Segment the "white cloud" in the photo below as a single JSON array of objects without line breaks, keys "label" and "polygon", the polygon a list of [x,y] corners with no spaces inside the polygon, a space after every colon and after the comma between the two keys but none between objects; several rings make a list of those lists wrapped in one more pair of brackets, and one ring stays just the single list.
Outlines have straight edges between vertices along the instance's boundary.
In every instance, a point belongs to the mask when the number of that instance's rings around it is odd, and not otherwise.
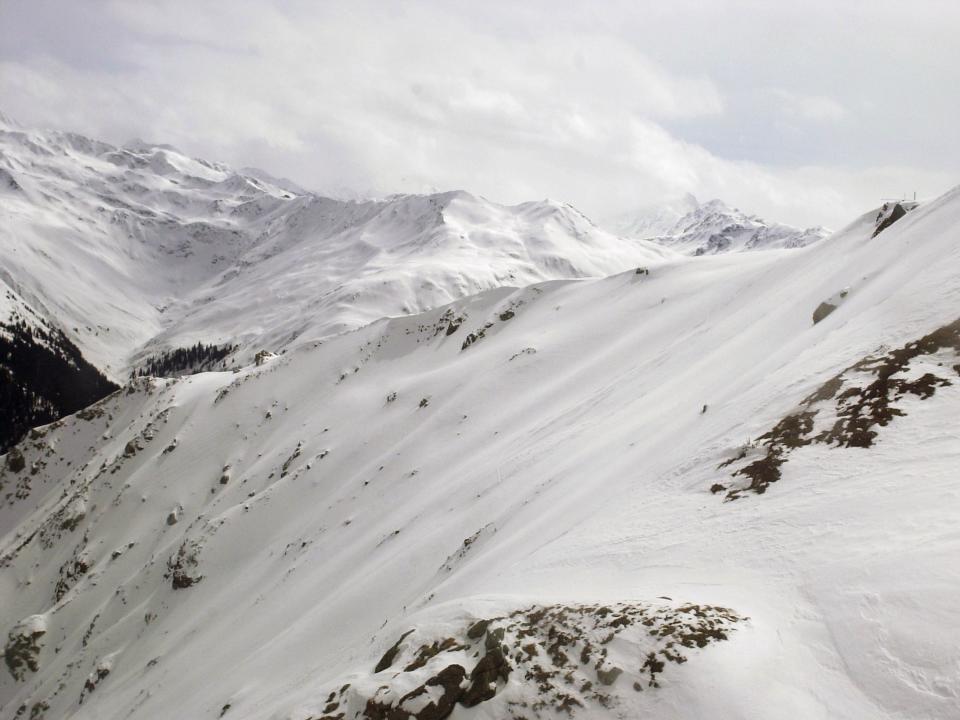
[{"label": "white cloud", "polygon": [[789,91],[785,89],[778,88],[771,91],[779,103],[781,111],[789,116],[815,122],[838,122],[848,118],[849,112],[840,102],[832,98],[824,96],[802,94]]}]

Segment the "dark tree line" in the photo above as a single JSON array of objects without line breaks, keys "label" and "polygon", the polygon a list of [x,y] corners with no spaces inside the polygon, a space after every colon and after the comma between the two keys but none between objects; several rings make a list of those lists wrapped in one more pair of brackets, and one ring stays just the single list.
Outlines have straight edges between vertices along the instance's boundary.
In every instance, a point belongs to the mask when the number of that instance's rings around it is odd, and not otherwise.
[{"label": "dark tree line", "polygon": [[221,367],[226,368],[225,358],[238,347],[230,344],[219,346],[214,344],[206,345],[199,342],[192,346],[166,351],[150,358],[132,373],[132,377],[152,376],[159,377],[191,373],[213,369],[219,361]]},{"label": "dark tree line", "polygon": [[0,323],[0,453],[4,453],[21,439],[30,428],[48,423],[86,407],[115,391],[118,387],[84,359],[80,351],[60,330],[29,326],[21,319],[8,324]]}]

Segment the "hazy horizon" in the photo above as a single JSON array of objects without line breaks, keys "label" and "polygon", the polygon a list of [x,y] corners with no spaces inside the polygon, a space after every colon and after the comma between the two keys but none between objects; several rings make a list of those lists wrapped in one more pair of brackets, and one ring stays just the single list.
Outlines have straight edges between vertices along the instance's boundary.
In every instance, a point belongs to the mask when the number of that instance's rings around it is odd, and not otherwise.
[{"label": "hazy horizon", "polygon": [[947,123],[960,109],[958,94],[960,7],[942,2],[861,4],[716,2],[642,6],[618,2],[573,6],[410,2],[386,6],[365,2],[342,6],[310,3],[58,2],[46,1],[0,5],[0,109],[24,124],[75,130],[118,144],[136,136],[239,167],[255,166],[319,192],[367,195],[464,189],[507,204],[546,197],[568,202],[599,220],[691,192],[701,199],[717,198],[772,220],[837,228],[886,197],[917,192],[922,198],[937,195],[956,183],[960,141]]}]

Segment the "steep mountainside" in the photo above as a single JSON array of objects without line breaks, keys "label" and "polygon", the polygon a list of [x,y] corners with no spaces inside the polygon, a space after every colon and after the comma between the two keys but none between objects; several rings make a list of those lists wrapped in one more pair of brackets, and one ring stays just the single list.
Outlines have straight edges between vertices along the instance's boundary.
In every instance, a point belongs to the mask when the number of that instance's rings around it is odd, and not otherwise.
[{"label": "steep mountainside", "polygon": [[7,669],[0,677],[0,715],[40,718],[427,719],[510,718],[955,718],[960,694],[958,469],[960,445],[953,429],[960,397],[960,189],[904,215],[878,233],[874,211],[825,241],[795,251],[682,258],[600,279],[551,281],[481,292],[419,315],[385,319],[231,372],[209,372],[176,379],[139,379],[93,407],[41,429],[6,456],[0,482],[0,616]]},{"label": "steep mountainside", "polygon": [[4,187],[0,196],[0,251],[5,256],[0,281],[59,326],[93,364],[119,379],[151,353],[202,343],[238,343],[245,359],[262,346],[278,352],[300,336],[315,340],[387,316],[416,313],[495,286],[520,286],[547,279],[601,276],[671,255],[651,243],[622,240],[599,229],[572,207],[548,201],[503,207],[463,192],[393,197],[377,201],[347,202],[316,196],[260,171],[236,172],[223,165],[190,158],[168,146],[134,142],[120,148],[73,134],[35,131],[0,123],[0,166]]},{"label": "steep mountainside", "polygon": [[620,219],[612,224],[615,231],[626,237],[650,239],[684,254],[703,255],[737,251],[804,247],[825,237],[830,233],[821,227],[799,229],[778,223],[771,223],[728,206],[719,199],[700,204],[691,194],[675,202],[661,204]]},{"label": "steep mountainside", "polygon": [[[525,285],[548,279],[599,276],[667,258],[673,253],[651,243],[623,240],[603,231],[570,206],[547,201],[503,207],[461,191],[354,203],[319,197],[258,170],[235,171],[223,165],[190,158],[171,147],[135,141],[121,148],[71,133],[30,131],[0,118],[0,289],[8,300],[0,308],[0,325],[26,321],[33,333],[51,333],[63,349],[117,381],[152,367],[177,371],[249,362],[260,348],[279,353],[299,341],[324,338],[387,316],[417,313],[490,288]],[[14,357],[7,365],[3,389],[31,401],[36,389],[14,371],[28,361]],[[169,361],[199,344],[217,349],[202,362],[184,365]],[[19,426],[2,426],[0,447],[21,435]],[[16,321],[6,306],[31,308]],[[38,423],[52,418],[37,413]]]},{"label": "steep mountainside", "polygon": [[0,429],[0,452],[4,452],[32,427],[43,425],[94,403],[118,388],[85,360],[78,349],[61,331],[52,325],[8,290],[0,300],[0,315],[8,319],[0,324]]}]

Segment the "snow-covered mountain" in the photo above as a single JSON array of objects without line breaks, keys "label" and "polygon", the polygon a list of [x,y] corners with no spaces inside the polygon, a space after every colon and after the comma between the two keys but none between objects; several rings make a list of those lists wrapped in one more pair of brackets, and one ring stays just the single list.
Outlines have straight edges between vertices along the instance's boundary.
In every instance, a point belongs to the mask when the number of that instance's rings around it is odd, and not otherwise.
[{"label": "snow-covered mountain", "polygon": [[701,204],[693,195],[688,194],[679,199],[658,204],[615,220],[611,225],[615,232],[625,237],[650,239],[685,254],[700,255],[749,250],[760,250],[804,247],[827,236],[829,232],[821,227],[800,229],[778,223],[771,223],[728,206],[717,198]]},{"label": "snow-covered mountain", "polygon": [[642,238],[648,238],[666,236],[672,233],[680,220],[700,207],[700,203],[694,195],[688,193],[679,197],[662,201],[642,207],[635,211],[613,218],[609,224],[610,228],[618,234],[625,237]]},{"label": "snow-covered mountain", "polygon": [[[320,197],[259,170],[235,171],[224,165],[191,158],[169,146],[135,140],[120,148],[75,134],[25,129],[5,120],[0,123],[0,279],[5,300],[0,307],[0,327],[37,320],[50,332],[62,334],[62,349],[45,355],[45,360],[62,367],[75,355],[116,382],[125,379],[132,370],[163,367],[173,371],[244,364],[262,349],[278,353],[300,341],[322,339],[383,317],[417,313],[490,288],[525,285],[550,279],[598,276],[660,261],[673,253],[655,244],[622,239],[598,228],[571,206],[546,200],[505,207],[461,191],[356,202]],[[17,402],[77,409],[34,387]],[[189,366],[177,365],[190,350]]]},{"label": "snow-covered mountain", "polygon": [[[142,280],[161,307],[142,337],[138,315],[89,348],[135,347],[162,333],[169,315],[197,331],[251,324],[258,343],[315,322],[309,300],[257,323],[249,307],[286,292],[299,296],[308,278],[392,254],[414,289],[425,277],[401,259],[432,242],[459,263],[481,252],[516,261],[483,277],[500,286],[478,292],[426,263],[430,280],[458,299],[420,314],[386,318],[241,368],[171,379],[141,378],[88,409],[35,431],[4,458],[0,481],[0,615],[7,671],[0,679],[0,716],[43,718],[410,719],[533,718],[955,718],[960,694],[958,439],[953,429],[960,399],[960,188],[905,213],[870,212],[827,240],[791,252],[726,253],[699,258],[648,253],[658,262],[603,278],[534,281],[536,273],[568,274],[623,245],[560,205],[496,207],[461,193],[346,205],[263,186],[248,200],[243,178],[205,164],[172,178],[208,193],[203,203],[158,183],[105,210],[86,235],[78,203],[96,202],[79,184],[57,195],[17,164],[13,176],[27,198],[4,206],[8,217],[29,217],[40,200],[63,210],[40,227],[26,220],[17,273],[39,267],[44,252],[68,274],[86,270],[80,259],[123,257],[107,249],[127,235],[140,239],[123,262],[163,265]],[[83,158],[175,166],[187,162],[170,151],[84,150]],[[101,298],[82,297],[96,315],[131,291],[122,265]],[[191,231],[185,225],[224,185],[220,214]],[[68,318],[70,292],[29,289]],[[534,241],[528,228],[552,228],[554,242]],[[160,302],[181,281],[193,294]],[[411,294],[383,297],[419,310]],[[317,227],[332,228],[322,242],[307,243]],[[371,294],[377,282],[364,273],[358,287]],[[389,244],[380,227],[404,228]],[[80,249],[52,250],[88,237]]]},{"label": "snow-covered mountain", "polygon": [[651,243],[625,241],[599,229],[571,206],[545,200],[506,208],[462,191],[350,203],[313,195],[261,171],[236,172],[221,164],[190,158],[169,146],[134,141],[121,148],[70,133],[33,131],[5,124],[0,127],[0,172],[5,180],[0,241],[8,285],[25,300],[53,317],[93,363],[119,378],[145,352],[203,342],[239,342],[245,348],[281,349],[304,334],[314,339],[359,326],[384,316],[416,313],[492,287],[527,284],[547,279],[599,276],[670,255]]}]

